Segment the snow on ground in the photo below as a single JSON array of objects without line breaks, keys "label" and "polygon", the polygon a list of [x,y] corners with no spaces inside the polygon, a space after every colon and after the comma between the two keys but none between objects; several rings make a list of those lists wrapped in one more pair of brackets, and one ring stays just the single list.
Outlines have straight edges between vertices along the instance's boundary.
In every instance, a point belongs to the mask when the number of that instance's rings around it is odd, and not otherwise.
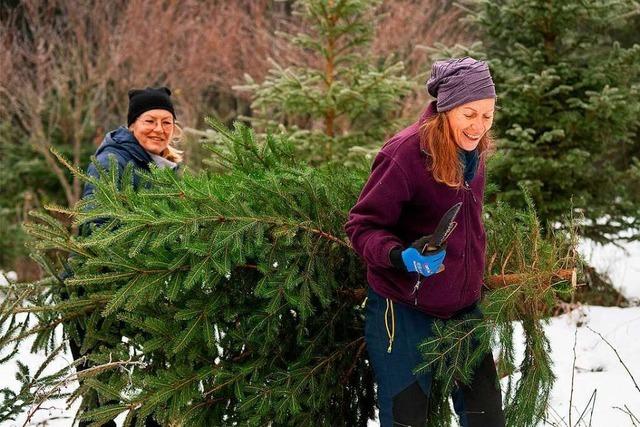
[{"label": "snow on ground", "polygon": [[[628,410],[640,419],[640,392],[635,386],[631,376],[640,384],[640,307],[621,308],[611,307],[584,306],[568,314],[553,318],[545,328],[551,344],[554,369],[557,379],[552,392],[549,419],[541,426],[569,426],[569,400],[572,402],[572,426],[635,426],[629,416],[623,410]],[[599,245],[587,241],[580,244],[580,250],[587,260],[601,272],[607,272],[618,289],[628,298],[640,300],[640,242],[625,244],[624,249],[611,245]],[[65,427],[70,426],[78,404],[66,410],[64,401],[48,401],[46,410],[37,411],[31,422],[25,424],[26,413],[14,422],[4,422],[0,427],[35,426]],[[15,364],[0,365],[0,387],[16,387],[15,376]],[[20,350],[20,361],[36,367],[45,357],[29,354],[29,345],[24,344]],[[61,368],[72,359],[67,352],[55,361],[50,369]],[[614,351],[595,333],[587,328],[600,333],[618,352],[631,374],[627,372]],[[574,363],[573,348],[575,331],[576,352],[573,385],[573,397],[571,397],[571,376]],[[378,426],[377,421],[370,421],[369,427]],[[125,416],[121,415],[117,420],[120,426]],[[578,424],[578,420],[584,410],[584,415]]]},{"label": "snow on ground", "polygon": [[[17,427],[25,425],[32,426],[54,426],[56,427],[71,426],[73,417],[79,406],[79,402],[75,403],[71,408],[67,409],[64,399],[48,400],[40,409],[33,407],[31,412],[31,410],[23,412],[15,421],[6,421],[0,424],[3,427]],[[43,361],[46,358],[38,354],[32,354],[29,350],[33,340],[29,340],[30,342],[21,346],[19,360],[23,363],[30,367],[30,373],[34,373]],[[18,388],[18,383],[14,376],[17,369],[15,362],[6,365],[0,366],[0,388],[8,387],[16,391]],[[52,374],[70,364],[73,360],[69,353],[65,353],[54,360],[48,368],[44,371],[44,375]],[[76,381],[72,381],[65,390],[71,391],[79,386]],[[30,421],[26,422],[28,418]]]},{"label": "snow on ground", "polygon": [[[55,400],[49,400],[39,408],[34,407],[24,412],[13,421],[0,422],[0,427],[15,427],[28,426],[51,427],[68,427],[72,425],[72,421],[81,402],[77,401],[68,409],[64,399]],[[46,357],[40,354],[33,354],[29,351],[34,339],[30,339],[20,346],[18,360],[30,367],[30,373],[34,374]],[[15,377],[17,370],[17,365],[14,360],[4,365],[0,365],[0,389],[7,387],[17,391],[19,384]],[[67,351],[54,360],[43,372],[43,376],[54,373],[67,366],[73,361],[71,354]],[[3,273],[0,269],[0,284],[7,285],[7,280],[14,281],[18,280],[14,272]],[[71,391],[78,387],[77,381],[70,381],[64,391]],[[56,329],[58,342],[62,337],[62,329]],[[117,419],[122,423],[124,415]],[[5,355],[0,352],[0,356]]]},{"label": "snow on ground", "polygon": [[579,246],[579,252],[584,255],[586,261],[600,272],[607,273],[615,286],[626,298],[640,301],[640,242],[625,243],[622,247],[613,244],[601,245],[589,240],[583,240]]},{"label": "snow on ground", "polygon": [[[552,350],[553,370],[557,378],[552,391],[549,421],[543,425],[554,426],[569,426],[569,402],[572,402],[572,425],[595,426],[633,426],[629,416],[617,407],[625,410],[625,404],[636,417],[640,418],[640,392],[631,377],[640,385],[640,307],[627,308],[584,306],[568,314],[553,318],[546,327]],[[616,350],[632,375],[628,373],[616,354],[596,332],[600,333]],[[573,384],[573,396],[571,399],[571,375],[574,362],[574,336],[576,345],[575,352],[575,366]],[[589,400],[595,392],[595,402],[592,412]],[[576,424],[583,410],[585,414],[581,422]]]}]

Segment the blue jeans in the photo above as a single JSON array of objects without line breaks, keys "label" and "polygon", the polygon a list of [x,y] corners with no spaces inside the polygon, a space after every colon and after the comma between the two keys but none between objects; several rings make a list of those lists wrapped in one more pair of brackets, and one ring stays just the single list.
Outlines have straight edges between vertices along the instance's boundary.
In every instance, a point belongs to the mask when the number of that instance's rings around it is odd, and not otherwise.
[{"label": "blue jeans", "polygon": [[[416,346],[431,336],[433,322],[437,319],[403,304],[393,302],[381,296],[369,288],[366,306],[365,338],[368,353],[375,375],[377,386],[380,427],[411,426],[415,427],[426,424],[427,410],[432,378],[431,373],[414,374],[413,369],[424,360]],[[452,395],[455,410],[463,427],[504,427],[504,421],[500,390],[492,355],[488,353],[476,370],[472,384],[467,386],[456,387]],[[479,309],[474,306],[462,314],[474,312],[481,316]]]}]

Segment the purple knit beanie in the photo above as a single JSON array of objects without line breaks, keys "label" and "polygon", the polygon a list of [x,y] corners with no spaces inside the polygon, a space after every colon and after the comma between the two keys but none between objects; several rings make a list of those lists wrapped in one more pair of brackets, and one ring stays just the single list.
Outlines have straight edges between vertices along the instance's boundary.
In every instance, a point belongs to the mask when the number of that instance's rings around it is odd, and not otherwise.
[{"label": "purple knit beanie", "polygon": [[485,61],[479,61],[469,57],[437,61],[432,65],[431,76],[427,82],[427,89],[430,95],[436,98],[436,112],[444,112],[466,103],[478,100],[496,97],[495,87],[490,74],[488,66]]}]

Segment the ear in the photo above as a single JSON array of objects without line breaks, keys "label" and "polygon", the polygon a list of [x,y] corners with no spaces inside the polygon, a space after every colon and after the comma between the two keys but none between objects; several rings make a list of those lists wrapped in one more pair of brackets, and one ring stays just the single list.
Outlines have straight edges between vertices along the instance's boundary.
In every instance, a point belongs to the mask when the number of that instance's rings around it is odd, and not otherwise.
[{"label": "ear", "polygon": [[166,94],[170,96],[171,94],[171,90],[167,87],[164,86],[159,88],[158,89],[165,92]]},{"label": "ear", "polygon": [[132,97],[133,97],[143,92],[143,90],[139,89],[132,89],[128,91],[128,97],[131,101]]}]

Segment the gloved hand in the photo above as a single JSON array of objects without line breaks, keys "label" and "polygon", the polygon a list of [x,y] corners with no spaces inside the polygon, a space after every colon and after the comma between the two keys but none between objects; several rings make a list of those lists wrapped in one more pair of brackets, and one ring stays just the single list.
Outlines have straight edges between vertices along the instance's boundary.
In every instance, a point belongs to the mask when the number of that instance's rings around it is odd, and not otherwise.
[{"label": "gloved hand", "polygon": [[444,269],[443,263],[446,253],[446,244],[434,250],[428,250],[423,253],[422,251],[430,240],[431,236],[425,236],[413,242],[411,246],[404,250],[397,248],[392,250],[390,254],[391,263],[397,268],[409,272],[417,272],[423,276],[427,277],[437,273]]}]

